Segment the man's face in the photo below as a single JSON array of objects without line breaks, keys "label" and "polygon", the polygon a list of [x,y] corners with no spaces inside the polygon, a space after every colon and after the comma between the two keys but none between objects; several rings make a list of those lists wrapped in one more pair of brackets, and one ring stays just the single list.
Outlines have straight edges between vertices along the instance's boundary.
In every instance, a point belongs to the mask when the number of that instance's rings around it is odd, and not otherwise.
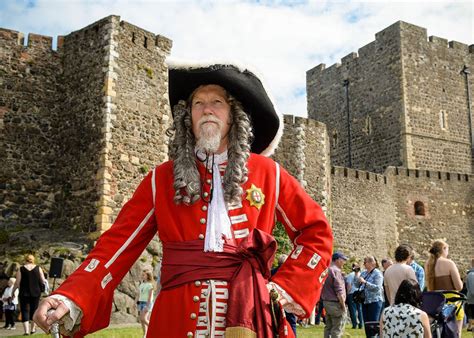
[{"label": "man's face", "polygon": [[343,266],[346,262],[347,261],[341,258],[338,258],[336,261],[336,265],[340,268],[344,267]]},{"label": "man's face", "polygon": [[197,89],[194,94],[191,101],[192,129],[197,141],[198,147],[210,152],[216,153],[220,153],[226,149],[228,142],[228,134],[230,127],[230,106],[227,99],[226,91],[221,87],[217,85],[206,85]]}]

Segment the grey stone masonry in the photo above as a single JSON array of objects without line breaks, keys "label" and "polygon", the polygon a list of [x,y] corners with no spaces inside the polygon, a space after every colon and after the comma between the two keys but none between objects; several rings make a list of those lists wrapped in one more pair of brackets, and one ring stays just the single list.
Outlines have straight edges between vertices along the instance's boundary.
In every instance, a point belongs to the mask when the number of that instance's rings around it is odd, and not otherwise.
[{"label": "grey stone masonry", "polygon": [[57,168],[57,145],[54,140],[56,122],[60,101],[56,94],[59,90],[58,82],[60,75],[61,64],[59,54],[52,50],[52,38],[29,33],[26,47],[22,33],[6,29],[0,29],[0,201],[0,223],[7,232],[23,226],[49,227],[54,218],[55,199],[58,189],[55,173]]},{"label": "grey stone masonry", "polygon": [[[472,173],[472,164],[467,85],[466,77],[461,71],[465,66],[472,69],[474,57],[472,46],[435,37],[427,38],[426,29],[400,21],[378,33],[374,41],[343,58],[340,63],[327,68],[322,64],[307,72],[308,116],[327,124],[331,145],[331,158],[334,165],[347,166],[368,171],[383,172],[387,166],[401,166],[413,168]],[[470,93],[471,100],[474,95],[472,83]]]},{"label": "grey stone masonry", "polygon": [[302,118],[289,115],[284,115],[284,132],[280,144],[273,157],[278,162],[291,174],[300,182],[303,187],[321,206],[328,217],[329,210],[328,207],[330,196],[330,182],[329,178],[330,172],[330,161],[326,128],[324,124],[311,119]]}]

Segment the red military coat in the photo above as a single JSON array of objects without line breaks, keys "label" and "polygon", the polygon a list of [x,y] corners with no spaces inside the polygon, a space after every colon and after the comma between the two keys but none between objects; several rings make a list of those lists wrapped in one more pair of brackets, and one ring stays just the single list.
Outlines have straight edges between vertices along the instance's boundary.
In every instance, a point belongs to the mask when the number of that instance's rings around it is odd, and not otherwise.
[{"label": "red military coat", "polygon": [[[206,232],[207,203],[201,199],[191,206],[176,205],[173,200],[175,192],[173,188],[173,162],[169,161],[157,167],[142,181],[132,197],[121,210],[113,226],[101,236],[96,245],[82,265],[55,291],[74,301],[83,311],[80,333],[75,336],[81,336],[106,327],[109,322],[114,290],[131,266],[138,258],[157,231],[163,242],[185,241],[203,239]],[[331,229],[319,205],[310,198],[295,179],[271,159],[251,153],[248,163],[248,180],[243,186],[242,205],[232,207],[228,212],[232,225],[232,230],[237,242],[255,228],[271,233],[276,219],[282,222],[295,247],[287,260],[271,279],[282,288],[303,308],[308,316],[319,297],[330,260],[333,240]],[[195,298],[201,294],[202,283],[196,282],[160,292],[151,315],[148,337],[185,337],[191,332],[195,332],[197,323],[195,316],[190,315],[199,312],[199,304]],[[201,178],[205,176],[205,167],[198,163]]]}]

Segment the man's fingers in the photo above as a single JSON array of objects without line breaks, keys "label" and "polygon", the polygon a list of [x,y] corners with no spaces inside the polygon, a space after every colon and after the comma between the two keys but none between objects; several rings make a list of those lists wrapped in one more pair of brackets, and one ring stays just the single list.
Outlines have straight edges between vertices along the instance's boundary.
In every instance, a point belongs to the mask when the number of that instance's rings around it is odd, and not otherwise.
[{"label": "man's fingers", "polygon": [[50,330],[51,324],[57,321],[65,315],[69,310],[62,302],[57,299],[51,297],[47,297],[41,301],[38,307],[33,316],[33,320],[37,323],[40,328],[47,333]]},{"label": "man's fingers", "polygon": [[62,318],[65,314],[69,312],[69,310],[66,305],[63,304],[65,303],[59,302],[59,304],[54,311],[52,311],[48,314],[46,322],[48,326],[49,326],[55,322],[56,322]]}]

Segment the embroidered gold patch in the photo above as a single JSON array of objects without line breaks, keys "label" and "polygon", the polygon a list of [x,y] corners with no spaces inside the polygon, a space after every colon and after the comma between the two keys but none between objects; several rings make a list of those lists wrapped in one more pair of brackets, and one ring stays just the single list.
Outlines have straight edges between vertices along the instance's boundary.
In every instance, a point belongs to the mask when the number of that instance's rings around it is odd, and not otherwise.
[{"label": "embroidered gold patch", "polygon": [[250,202],[250,206],[254,206],[258,209],[260,209],[263,204],[264,204],[265,196],[260,188],[258,188],[253,184],[252,184],[250,189],[246,190],[247,194],[247,195],[246,199]]}]

